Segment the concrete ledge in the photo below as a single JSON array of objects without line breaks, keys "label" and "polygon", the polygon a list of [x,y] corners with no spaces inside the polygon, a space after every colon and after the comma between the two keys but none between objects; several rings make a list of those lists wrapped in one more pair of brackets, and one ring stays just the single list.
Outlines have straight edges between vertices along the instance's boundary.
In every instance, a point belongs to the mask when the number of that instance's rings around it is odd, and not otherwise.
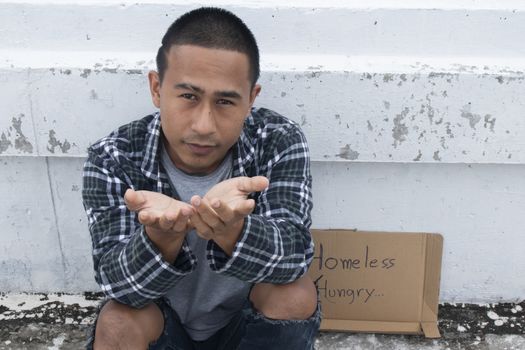
[{"label": "concrete ledge", "polygon": [[517,1],[440,1],[418,2],[413,0],[398,1],[391,3],[387,1],[297,1],[286,2],[270,1],[224,1],[218,4],[212,1],[196,2],[178,1],[43,1],[22,1],[1,1],[0,47],[57,50],[65,48],[82,51],[89,50],[155,51],[160,43],[160,36],[176,17],[189,10],[205,4],[223,6],[232,10],[248,23],[256,36],[263,53],[325,53],[359,55],[365,55],[482,56],[491,57],[495,55],[507,56],[524,55],[525,49],[518,41],[525,29],[525,6]]},{"label": "concrete ledge", "polygon": [[[525,160],[522,137],[525,133],[525,119],[520,117],[525,105],[525,99],[522,93],[525,76],[523,62],[492,59],[484,62],[476,59],[401,57],[355,57],[332,55],[266,55],[260,82],[264,88],[256,105],[268,106],[298,122],[306,133],[314,161],[403,162],[494,163],[524,164]],[[87,146],[120,125],[153,112],[147,84],[147,71],[155,67],[150,54],[133,52],[28,52],[16,51],[2,51],[0,89],[7,98],[0,105],[7,117],[0,120],[0,155],[65,156],[85,157]]]}]

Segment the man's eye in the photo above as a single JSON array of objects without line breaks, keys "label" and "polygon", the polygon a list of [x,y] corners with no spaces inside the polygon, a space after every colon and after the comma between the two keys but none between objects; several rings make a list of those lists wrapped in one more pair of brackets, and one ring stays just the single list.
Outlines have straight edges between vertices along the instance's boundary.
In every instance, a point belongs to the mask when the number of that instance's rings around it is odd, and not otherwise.
[{"label": "man's eye", "polygon": [[217,104],[226,105],[233,105],[233,102],[229,100],[221,99],[220,98],[217,102]]},{"label": "man's eye", "polygon": [[179,96],[185,99],[194,101],[198,98],[193,94],[187,93],[183,93],[185,94],[182,94]]}]

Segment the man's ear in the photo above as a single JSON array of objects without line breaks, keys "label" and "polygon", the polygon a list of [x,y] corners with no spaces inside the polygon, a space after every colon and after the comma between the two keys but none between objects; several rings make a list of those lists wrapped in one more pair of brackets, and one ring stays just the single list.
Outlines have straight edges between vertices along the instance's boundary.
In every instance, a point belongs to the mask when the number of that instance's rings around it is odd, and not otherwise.
[{"label": "man's ear", "polygon": [[160,86],[161,86],[159,74],[155,71],[150,71],[148,74],[149,83],[151,96],[152,97],[152,101],[155,106],[155,107],[160,108]]},{"label": "man's ear", "polygon": [[261,85],[257,84],[255,84],[250,94],[250,110],[256,98],[259,94],[261,90]]}]

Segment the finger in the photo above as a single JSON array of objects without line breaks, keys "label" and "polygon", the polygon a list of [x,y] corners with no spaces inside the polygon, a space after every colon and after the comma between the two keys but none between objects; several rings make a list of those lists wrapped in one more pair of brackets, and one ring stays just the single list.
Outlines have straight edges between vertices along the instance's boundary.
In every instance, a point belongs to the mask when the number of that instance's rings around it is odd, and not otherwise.
[{"label": "finger", "polygon": [[162,216],[159,221],[161,228],[165,230],[172,230],[176,232],[181,232],[186,230],[188,222],[188,219],[194,209],[190,205],[183,203],[179,203],[183,206],[178,206],[173,210],[167,210]]},{"label": "finger", "polygon": [[127,207],[132,211],[137,211],[141,209],[144,205],[146,201],[142,192],[140,191],[136,191],[130,188],[126,190],[124,197],[124,201]]},{"label": "finger", "polygon": [[193,212],[190,210],[180,210],[179,215],[175,221],[173,226],[172,229],[176,232],[182,232],[188,229],[189,220],[190,214]]},{"label": "finger", "polygon": [[224,224],[215,211],[211,206],[209,202],[206,198],[201,198],[198,196],[192,196],[191,203],[196,210],[199,214],[201,219],[214,231],[223,230]]},{"label": "finger", "polygon": [[155,216],[151,213],[145,210],[143,210],[138,213],[138,218],[140,223],[146,226],[152,226],[156,224],[156,220]]},{"label": "finger", "polygon": [[159,220],[159,225],[160,229],[164,231],[168,231],[172,229],[175,224],[176,219],[171,218],[173,217],[168,217],[165,213],[165,215],[162,215]]},{"label": "finger", "polygon": [[234,209],[234,211],[236,215],[244,217],[252,213],[255,207],[255,201],[252,199],[248,199],[239,203]]},{"label": "finger", "polygon": [[257,176],[253,177],[245,177],[239,178],[239,182],[238,189],[246,193],[259,192],[265,189],[269,186],[269,181],[266,177],[262,176]]},{"label": "finger", "polygon": [[197,234],[201,237],[205,239],[211,239],[213,235],[213,232],[211,228],[203,221],[198,212],[195,212],[194,214],[190,216],[191,223],[193,227],[194,227]]},{"label": "finger", "polygon": [[193,212],[193,208],[191,205],[184,203],[180,202],[172,209],[167,209],[164,213],[169,220],[173,222],[174,222],[182,215],[187,217],[191,215]]},{"label": "finger", "polygon": [[195,230],[195,227],[191,219],[191,214],[187,221],[187,226],[188,230],[193,230],[191,229]]},{"label": "finger", "polygon": [[211,201],[211,206],[223,222],[226,224],[230,223],[236,219],[237,219],[233,210],[233,209],[224,202],[218,199],[215,199]]}]

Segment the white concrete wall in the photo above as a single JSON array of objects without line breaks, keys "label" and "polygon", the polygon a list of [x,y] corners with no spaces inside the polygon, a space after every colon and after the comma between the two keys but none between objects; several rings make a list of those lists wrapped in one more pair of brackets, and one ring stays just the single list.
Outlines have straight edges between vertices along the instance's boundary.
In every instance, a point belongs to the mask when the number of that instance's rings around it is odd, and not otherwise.
[{"label": "white concrete wall", "polygon": [[[441,299],[448,302],[489,302],[522,300],[525,296],[525,84],[525,46],[521,43],[525,30],[525,4],[518,1],[364,1],[231,1],[212,2],[231,9],[247,22],[258,39],[262,54],[262,94],[256,104],[274,109],[300,123],[309,139],[313,161],[315,210],[314,228],[354,228],[372,230],[440,232],[445,238]],[[44,1],[0,1],[0,191],[0,227],[0,291],[53,291],[76,292],[98,289],[93,280],[89,235],[81,201],[81,169],[88,145],[121,124],[153,112],[147,86],[147,70],[154,68],[154,55],[166,28],[178,15],[198,5],[183,1]]]}]

